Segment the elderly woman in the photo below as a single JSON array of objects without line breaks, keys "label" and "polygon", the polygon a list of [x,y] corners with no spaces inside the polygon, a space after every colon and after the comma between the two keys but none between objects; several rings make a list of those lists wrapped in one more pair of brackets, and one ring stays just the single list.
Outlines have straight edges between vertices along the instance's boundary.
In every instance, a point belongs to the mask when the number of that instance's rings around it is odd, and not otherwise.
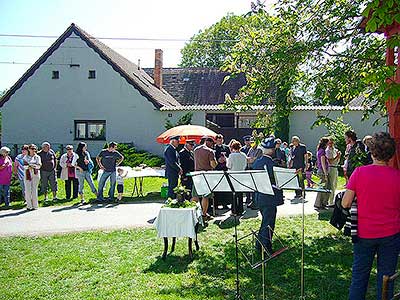
[{"label": "elderly woman", "polygon": [[9,207],[10,201],[10,188],[12,173],[12,161],[9,155],[10,149],[7,147],[2,147],[0,150],[0,203],[4,201],[6,207]]},{"label": "elderly woman", "polygon": [[[371,269],[375,255],[377,255],[377,295],[379,300],[382,293],[382,283],[383,275],[394,275],[400,250],[400,171],[388,166],[388,162],[394,155],[396,148],[394,140],[389,133],[381,132],[373,135],[370,148],[373,161],[372,165],[361,166],[355,169],[350,178],[342,202],[343,207],[347,208],[351,206],[356,196],[357,198],[358,226],[357,230],[358,242],[354,244],[352,279],[349,300],[365,299]],[[393,298],[393,284],[389,288],[389,298]]]},{"label": "elderly woman", "polygon": [[40,178],[40,173],[39,171],[42,165],[40,156],[37,153],[37,145],[31,144],[28,149],[28,154],[24,156],[23,161],[25,169],[24,183],[25,187],[25,198],[27,205],[27,210],[33,210],[38,208],[38,189]]},{"label": "elderly woman", "polygon": [[[328,178],[329,168],[329,163],[328,159],[326,155],[326,150],[329,139],[326,137],[322,137],[319,142],[317,149],[317,166],[318,168],[317,173],[321,180],[321,182],[324,186],[324,188],[329,188],[329,182]],[[315,202],[314,207],[318,209],[324,209],[328,203],[329,193],[318,192]]]},{"label": "elderly woman", "polygon": [[76,174],[76,169],[77,161],[79,157],[73,150],[73,145],[67,145],[66,148],[67,152],[61,156],[60,160],[61,172],[60,179],[64,180],[65,184],[66,199],[71,199],[71,184],[72,186],[72,199],[78,198],[78,180]]}]

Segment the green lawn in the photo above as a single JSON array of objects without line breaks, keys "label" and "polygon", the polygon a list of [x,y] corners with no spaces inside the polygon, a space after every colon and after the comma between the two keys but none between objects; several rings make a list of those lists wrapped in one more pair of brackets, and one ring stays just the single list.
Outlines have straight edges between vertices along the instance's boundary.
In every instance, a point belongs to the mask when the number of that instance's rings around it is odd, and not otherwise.
[{"label": "green lawn", "polygon": [[[134,178],[126,179],[124,182],[124,197],[122,201],[129,202],[134,201],[140,199],[141,201],[146,200],[152,201],[153,200],[160,200],[160,189],[163,183],[168,181],[164,178],[151,177],[153,178],[144,178],[143,185],[143,193],[144,197],[138,197],[136,193],[132,198],[132,193],[134,185]],[[58,189],[57,196],[60,200],[56,201],[49,200],[51,201],[44,202],[44,196],[42,195],[39,196],[39,206],[49,206],[72,205],[80,203],[80,199],[68,200],[65,199],[65,185],[63,180],[58,179]],[[86,181],[85,182],[84,193],[84,197],[86,201],[93,201],[97,198],[91,191]],[[24,201],[15,201],[11,203],[11,209],[19,209],[25,207]],[[109,185],[107,184],[104,190],[104,196],[106,197],[108,194],[108,189]],[[52,193],[49,191],[48,195],[50,200],[52,198]],[[0,207],[0,210],[5,208],[3,203]],[[96,187],[98,186],[96,179],[94,182]],[[115,196],[117,195],[117,191],[115,189]]]},{"label": "green lawn", "polygon": [[[139,299],[143,300],[166,299],[176,300],[185,299],[234,299],[235,276],[233,232],[232,222],[218,225],[212,224],[199,234],[200,251],[195,253],[193,261],[187,255],[187,241],[179,238],[175,252],[163,262],[160,257],[162,250],[162,241],[156,237],[155,229],[122,230],[109,232],[94,232],[59,235],[47,237],[24,237],[2,238],[0,242],[0,266],[0,299]],[[331,300],[347,299],[347,292],[351,279],[352,245],[348,238],[344,237],[328,224],[329,214],[306,216],[305,281],[306,299]],[[300,299],[301,217],[278,219],[276,231],[285,245],[290,246],[289,250],[267,264],[267,299]],[[261,299],[261,269],[252,270],[241,257],[241,290],[244,299]],[[239,230],[239,237],[259,227],[260,220],[248,219],[240,221]],[[368,299],[373,299],[375,275],[372,275]],[[253,248],[249,241],[241,246],[248,250]]]}]

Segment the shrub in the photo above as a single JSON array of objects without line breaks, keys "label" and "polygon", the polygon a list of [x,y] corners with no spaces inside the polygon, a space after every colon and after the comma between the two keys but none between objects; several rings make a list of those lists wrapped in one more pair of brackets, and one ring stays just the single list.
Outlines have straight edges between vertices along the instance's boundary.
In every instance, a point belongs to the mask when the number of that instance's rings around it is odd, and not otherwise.
[{"label": "shrub", "polygon": [[140,150],[138,150],[134,147],[132,143],[122,143],[118,145],[117,150],[124,156],[124,160],[122,164],[128,166],[133,167],[137,166],[141,164],[145,164],[150,167],[159,167],[164,164],[164,159],[148,152]]},{"label": "shrub", "polygon": [[22,193],[22,189],[20,185],[19,180],[13,176],[11,180],[10,189],[10,201],[21,201],[24,199]]}]

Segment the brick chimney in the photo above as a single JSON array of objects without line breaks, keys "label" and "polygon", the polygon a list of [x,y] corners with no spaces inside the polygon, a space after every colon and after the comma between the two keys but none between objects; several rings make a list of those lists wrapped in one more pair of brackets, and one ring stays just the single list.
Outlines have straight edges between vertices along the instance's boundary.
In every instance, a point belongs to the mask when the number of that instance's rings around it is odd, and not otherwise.
[{"label": "brick chimney", "polygon": [[155,58],[154,77],[154,83],[157,88],[161,89],[162,87],[162,77],[163,59],[163,51],[160,49],[155,49]]}]

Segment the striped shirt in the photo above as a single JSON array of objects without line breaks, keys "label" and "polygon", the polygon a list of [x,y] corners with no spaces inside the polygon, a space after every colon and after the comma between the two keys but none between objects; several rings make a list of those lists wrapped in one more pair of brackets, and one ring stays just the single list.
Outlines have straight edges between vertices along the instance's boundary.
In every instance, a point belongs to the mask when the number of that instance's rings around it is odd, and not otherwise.
[{"label": "striped shirt", "polygon": [[24,178],[24,164],[23,159],[24,155],[22,153],[18,155],[17,155],[15,159],[15,162],[18,162],[17,171],[18,176],[19,180],[23,180]]}]

